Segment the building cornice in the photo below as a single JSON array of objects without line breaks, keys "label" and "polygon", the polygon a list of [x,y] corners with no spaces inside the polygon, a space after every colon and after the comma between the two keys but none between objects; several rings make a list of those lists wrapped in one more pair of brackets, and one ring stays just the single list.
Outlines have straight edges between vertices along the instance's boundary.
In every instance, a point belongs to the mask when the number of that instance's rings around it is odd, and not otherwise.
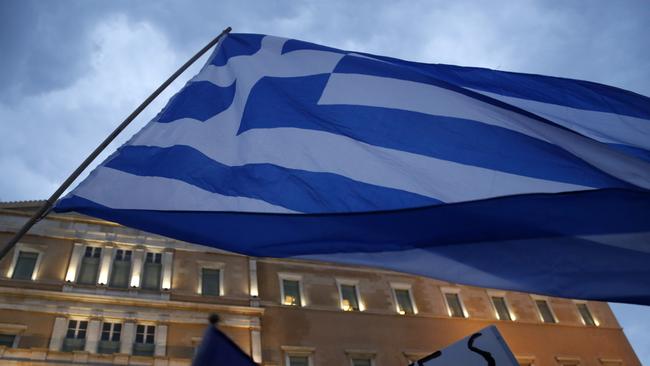
[{"label": "building cornice", "polygon": [[187,302],[171,300],[163,300],[113,297],[91,294],[58,292],[41,290],[5,287],[0,287],[0,306],[9,305],[9,310],[16,304],[28,305],[45,304],[52,305],[34,309],[34,311],[65,313],[77,312],[84,315],[90,312],[96,312],[98,308],[107,316],[110,308],[119,308],[121,312],[153,313],[160,314],[167,314],[165,318],[167,322],[188,322],[187,319],[178,318],[173,314],[188,313],[200,314],[198,318],[202,324],[206,318],[203,314],[216,313],[234,316],[253,317],[258,318],[264,314],[264,309],[260,308],[232,305]]}]

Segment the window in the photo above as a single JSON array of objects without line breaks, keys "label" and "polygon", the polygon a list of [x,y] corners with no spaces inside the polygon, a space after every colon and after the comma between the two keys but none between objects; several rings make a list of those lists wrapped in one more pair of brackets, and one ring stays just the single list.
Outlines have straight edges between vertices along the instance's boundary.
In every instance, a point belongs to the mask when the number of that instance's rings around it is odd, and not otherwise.
[{"label": "window", "polygon": [[98,247],[93,247],[87,246],[85,249],[84,255],[81,262],[80,270],[77,282],[81,284],[96,284],[99,266],[100,259],[102,248]]},{"label": "window", "polygon": [[309,366],[309,357],[307,356],[290,356],[292,355],[288,356],[288,366]]},{"label": "window", "polygon": [[505,320],[509,321],[513,320],[512,318],[506,302],[505,297],[501,296],[492,296],[491,298],[497,314],[498,319],[501,320]]},{"label": "window", "polygon": [[122,323],[116,323],[104,322],[102,326],[101,338],[98,347],[98,353],[107,354],[118,353],[120,349],[120,340],[122,327]]},{"label": "window", "polygon": [[444,294],[445,298],[448,308],[448,312],[451,317],[457,317],[462,318],[466,317],[460,298],[458,293],[451,293],[449,292]]},{"label": "window", "polygon": [[369,358],[354,358],[351,360],[352,366],[372,366],[372,360]]},{"label": "window", "polygon": [[542,299],[536,299],[535,302],[540,314],[541,320],[545,323],[556,323],[556,322],[555,318],[547,301]]},{"label": "window", "polygon": [[12,348],[17,337],[16,335],[12,334],[0,334],[0,347],[4,346],[8,348]]},{"label": "window", "polygon": [[147,252],[145,258],[142,288],[152,290],[159,290],[162,271],[162,253],[155,253]]},{"label": "window", "polygon": [[283,305],[296,306],[303,306],[302,292],[301,283],[301,277],[297,275],[280,274],[281,288],[281,302]]},{"label": "window", "polygon": [[128,286],[131,268],[131,264],[132,250],[127,250],[117,249],[115,253],[112,270],[111,272],[110,285],[112,287],[127,288]]},{"label": "window", "polygon": [[597,326],[597,324],[590,311],[586,303],[577,303],[576,305],[580,314],[584,324],[588,326]]},{"label": "window", "polygon": [[67,333],[62,346],[62,351],[67,352],[83,350],[85,345],[86,332],[88,324],[88,321],[69,320],[68,325]]},{"label": "window", "polygon": [[402,315],[407,314],[414,314],[416,313],[414,305],[412,299],[411,293],[409,288],[393,288],[395,298],[397,307],[397,312]]},{"label": "window", "polygon": [[357,286],[352,284],[340,284],[341,308],[345,311],[361,311],[359,303],[357,290]]},{"label": "window", "polygon": [[40,254],[36,252],[20,251],[16,262],[14,271],[12,277],[14,279],[31,280],[33,277],[39,255]]},{"label": "window", "polygon": [[218,296],[221,294],[220,289],[220,278],[221,274],[219,269],[215,269],[203,268],[201,272],[201,291],[202,295],[209,296]]},{"label": "window", "polygon": [[146,325],[138,324],[136,328],[136,334],[133,352],[134,355],[148,356],[152,356],[154,352],[155,346],[154,342],[155,332],[155,326],[151,325]]}]

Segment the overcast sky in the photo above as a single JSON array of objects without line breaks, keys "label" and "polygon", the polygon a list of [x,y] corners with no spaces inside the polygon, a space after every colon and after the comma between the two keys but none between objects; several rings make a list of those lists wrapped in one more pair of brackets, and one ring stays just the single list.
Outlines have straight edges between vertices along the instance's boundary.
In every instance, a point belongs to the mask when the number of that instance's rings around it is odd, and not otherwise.
[{"label": "overcast sky", "polygon": [[[65,178],[107,134],[184,61],[227,26],[232,26],[235,32],[262,33],[301,39],[337,47],[426,62],[479,66],[503,70],[536,73],[595,81],[650,95],[650,1],[458,1],[255,1],[48,1],[0,0],[0,172],[0,201],[43,199],[50,195]],[[650,365],[650,307],[612,305],[643,363]],[[108,151],[113,150],[156,114],[175,90],[197,72],[201,60],[141,116]]]}]

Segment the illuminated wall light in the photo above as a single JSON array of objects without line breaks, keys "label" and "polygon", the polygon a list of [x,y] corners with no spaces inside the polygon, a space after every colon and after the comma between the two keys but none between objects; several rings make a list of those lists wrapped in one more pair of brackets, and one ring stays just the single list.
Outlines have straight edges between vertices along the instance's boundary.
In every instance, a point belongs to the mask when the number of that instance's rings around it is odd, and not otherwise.
[{"label": "illuminated wall light", "polygon": [[284,305],[298,305],[295,297],[290,295],[285,295],[284,301]]},{"label": "illuminated wall light", "polygon": [[112,258],[112,254],[113,248],[111,247],[104,247],[101,254],[98,279],[98,284],[103,286],[108,283],[109,273]]},{"label": "illuminated wall light", "polygon": [[81,260],[85,246],[80,243],[74,243],[74,245],[71,256],[70,261],[65,278],[66,282],[75,282],[77,273],[80,266]]},{"label": "illuminated wall light", "polygon": [[594,317],[594,323],[597,327],[600,326],[600,322]]},{"label": "illuminated wall light", "polygon": [[139,287],[140,283],[140,276],[138,275],[133,275],[131,279],[131,287]]},{"label": "illuminated wall light", "polygon": [[131,278],[130,284],[132,288],[136,288],[140,287],[141,279],[141,275],[144,259],[144,249],[139,248],[134,250],[132,257]]},{"label": "illuminated wall light", "polygon": [[250,296],[254,297],[258,297],[259,296],[259,292],[257,284],[257,281],[251,281],[250,292]]},{"label": "illuminated wall light", "polygon": [[162,286],[163,290],[171,290],[172,274],[172,269],[173,263],[172,252],[167,251],[162,254]]},{"label": "illuminated wall light", "polygon": [[74,282],[74,281],[76,277],[76,272],[73,268],[69,268],[67,272],[65,280],[67,281],[65,282]]},{"label": "illuminated wall light", "polygon": [[343,299],[341,303],[341,308],[345,311],[352,311],[353,309],[351,305],[349,300],[345,299]]},{"label": "illuminated wall light", "polygon": [[164,278],[162,284],[162,289],[167,291],[170,290],[171,287],[171,283],[170,279],[168,279]]},{"label": "illuminated wall light", "polygon": [[257,262],[254,258],[249,258],[249,286],[250,296],[254,297],[258,297],[259,295],[258,283],[257,276]]}]

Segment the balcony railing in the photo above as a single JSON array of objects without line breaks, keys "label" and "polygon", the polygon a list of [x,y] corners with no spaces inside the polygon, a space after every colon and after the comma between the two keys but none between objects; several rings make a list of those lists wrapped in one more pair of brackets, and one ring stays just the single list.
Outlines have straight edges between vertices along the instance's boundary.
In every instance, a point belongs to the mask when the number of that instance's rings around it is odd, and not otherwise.
[{"label": "balcony railing", "polygon": [[109,354],[118,353],[120,350],[120,342],[118,341],[100,341],[98,347],[98,353],[105,354]]},{"label": "balcony railing", "polygon": [[67,338],[65,338],[63,342],[62,351],[65,352],[80,351],[84,350],[85,344],[85,339]]},{"label": "balcony railing", "polygon": [[154,344],[140,343],[134,343],[133,348],[133,355],[142,356],[151,356],[154,354],[155,346]]}]

